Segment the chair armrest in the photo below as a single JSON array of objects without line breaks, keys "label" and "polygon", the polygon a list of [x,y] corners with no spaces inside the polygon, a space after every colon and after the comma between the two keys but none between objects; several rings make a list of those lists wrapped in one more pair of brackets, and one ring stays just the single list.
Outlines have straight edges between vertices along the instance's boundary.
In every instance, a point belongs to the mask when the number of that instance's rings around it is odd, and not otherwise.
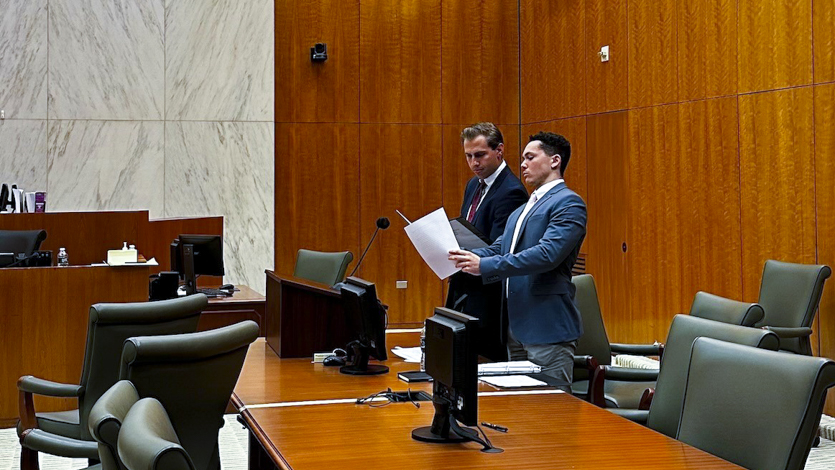
[{"label": "chair armrest", "polygon": [[584,368],[588,370],[590,374],[596,370],[599,364],[597,360],[593,356],[589,355],[585,355],[581,356],[574,356],[574,367]]},{"label": "chair armrest", "polygon": [[58,383],[42,379],[32,376],[24,376],[19,378],[18,382],[19,396],[19,408],[20,430],[24,430],[37,428],[37,419],[35,414],[33,394],[55,397],[70,398],[78,398],[83,392],[84,388],[79,385]]},{"label": "chair armrest", "polygon": [[20,438],[20,442],[22,446],[28,449],[68,458],[83,458],[99,460],[98,445],[95,441],[84,441],[57,435],[38,429],[30,429],[23,432]]},{"label": "chair armrest", "polygon": [[648,419],[648,411],[646,410],[625,409],[617,408],[612,408],[607,410],[608,411],[634,422],[641,424],[646,424]]},{"label": "chair armrest", "polygon": [[646,356],[662,356],[664,345],[659,343],[653,344],[634,344],[610,343],[611,352],[619,354],[639,355]]},{"label": "chair armrest", "polygon": [[68,384],[60,383],[38,378],[33,376],[22,376],[18,381],[18,390],[24,392],[53,397],[75,398],[80,396],[83,392],[83,387],[76,384]]},{"label": "chair armrest", "polygon": [[650,409],[651,403],[654,397],[655,392],[655,388],[647,388],[643,393],[639,402],[638,409],[647,411]]},{"label": "chair armrest", "polygon": [[634,382],[653,381],[657,381],[659,370],[657,369],[641,369],[622,367],[602,366],[605,380],[617,380]]},{"label": "chair armrest", "polygon": [[812,329],[807,327],[784,327],[766,326],[762,328],[773,332],[780,338],[796,338],[809,337],[812,333]]},{"label": "chair armrest", "polygon": [[598,366],[592,375],[589,384],[588,398],[591,403],[602,408],[606,408],[605,395],[605,379],[637,382],[648,381],[656,381],[658,376],[658,370],[654,369],[639,369],[605,366]]}]

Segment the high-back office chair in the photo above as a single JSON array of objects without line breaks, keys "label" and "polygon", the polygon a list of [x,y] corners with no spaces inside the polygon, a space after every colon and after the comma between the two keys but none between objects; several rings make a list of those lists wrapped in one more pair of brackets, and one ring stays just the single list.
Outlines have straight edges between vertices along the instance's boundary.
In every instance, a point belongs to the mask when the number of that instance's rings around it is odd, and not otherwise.
[{"label": "high-back office chair", "polygon": [[[88,427],[90,433],[98,443],[98,451],[101,462],[101,470],[125,470],[116,453],[117,441],[122,424],[129,410],[139,399],[138,393],[129,381],[119,381],[102,395],[91,409]],[[24,448],[37,450],[64,457],[85,457],[81,441],[49,433],[39,429],[26,429],[20,439]],[[27,462],[26,468],[38,468],[37,462]],[[36,458],[38,454],[30,454]]]},{"label": "high-back office chair", "polygon": [[[611,363],[611,356],[614,351],[633,354],[657,354],[657,348],[652,346],[610,343],[604,326],[594,278],[589,274],[572,276],[572,283],[576,286],[575,301],[582,318],[584,331],[578,342],[575,355],[574,379],[571,386],[572,394],[590,401],[589,386],[590,374],[579,359],[585,356],[592,356],[598,365],[608,367]],[[645,380],[654,380],[658,371],[620,368],[622,373],[622,380],[612,380],[606,383],[607,387],[604,398],[610,407],[627,407],[636,408],[642,392],[647,388]]]},{"label": "high-back office chair", "polygon": [[[162,335],[192,332],[196,330],[200,314],[207,306],[208,301],[205,295],[200,294],[159,302],[115,303],[96,304],[91,307],[89,316],[84,360],[79,384],[62,384],[30,376],[21,377],[18,382],[20,393],[20,432],[35,427],[55,435],[82,440],[78,444],[87,458],[98,460],[98,451],[86,425],[91,409],[100,396],[118,380],[122,347],[128,337],[139,335]],[[78,409],[66,412],[35,413],[33,394],[55,397],[78,398]],[[24,448],[21,453],[21,469],[24,461],[37,461],[37,456],[26,455],[39,449]]]},{"label": "high-back office chair", "polygon": [[831,267],[824,265],[808,265],[782,262],[768,259],[764,266],[758,303],[764,308],[765,316],[756,326],[769,328],[781,337],[781,349],[799,354],[812,355],[810,339],[812,322],[818,309],[825,281],[831,274]]},{"label": "high-back office chair", "polygon": [[750,327],[763,319],[764,315],[764,311],[762,306],[756,303],[746,303],[733,300],[705,292],[700,291],[696,293],[689,314],[693,316],[735,325]]},{"label": "high-back office chair", "polygon": [[198,470],[218,470],[220,466],[218,447],[218,433],[223,424],[223,415],[237,381],[249,346],[258,337],[259,327],[254,321],[244,321],[224,328],[188,334],[160,336],[134,337],[126,340],[122,354],[120,378],[131,381],[141,397],[153,397],[159,399],[168,411],[175,430]]},{"label": "high-back office chair", "polygon": [[[775,333],[766,330],[729,324],[686,315],[677,315],[671,324],[654,394],[649,411],[639,410],[626,412],[626,418],[644,414],[647,426],[670,437],[675,437],[678,427],[684,395],[687,373],[693,343],[697,337],[706,337],[751,347],[777,351],[779,347],[779,339]],[[625,415],[620,409],[612,409],[617,414]],[[640,422],[640,418],[634,420]]]},{"label": "high-back office chair", "polygon": [[140,400],[139,394],[131,382],[124,380],[120,380],[104,393],[91,410],[88,422],[88,430],[98,444],[98,451],[103,470],[125,470],[118,456],[117,451],[118,440],[122,426],[129,411],[135,403]]},{"label": "high-back office chair", "polygon": [[[595,375],[593,384],[588,394],[591,401],[600,406],[631,410],[618,413],[637,421],[647,420],[646,410],[638,414],[633,411],[647,406],[641,404],[642,400],[646,401],[644,394],[646,390],[655,388],[659,373],[657,369],[641,370],[601,365]],[[697,319],[708,319],[730,325],[751,324],[762,317],[762,308],[757,304],[739,302],[699,291],[695,297],[688,316]],[[633,354],[628,348],[632,348],[642,355],[661,355],[662,350],[666,356],[666,345],[612,345],[612,351]]]},{"label": "high-back office chair", "polygon": [[157,400],[153,398],[144,398],[131,407],[123,423],[123,432],[120,433],[118,441],[118,454],[126,470],[195,470],[195,466],[189,455],[181,445],[170,419],[163,405]]},{"label": "high-back office chair", "polygon": [[344,280],[346,271],[348,266],[353,259],[352,253],[348,251],[342,252],[322,252],[300,249],[297,254],[294,276],[327,285],[331,286]]},{"label": "high-back office chair", "polygon": [[9,253],[13,255],[18,255],[22,254],[25,257],[29,257],[40,248],[41,243],[47,238],[47,234],[45,230],[0,230],[0,253]]},{"label": "high-back office chair", "polygon": [[798,470],[803,469],[818,427],[827,389],[835,384],[835,362],[828,359],[786,354],[727,343],[708,338],[698,338],[693,345],[677,437],[681,441],[747,468],[762,470]]}]

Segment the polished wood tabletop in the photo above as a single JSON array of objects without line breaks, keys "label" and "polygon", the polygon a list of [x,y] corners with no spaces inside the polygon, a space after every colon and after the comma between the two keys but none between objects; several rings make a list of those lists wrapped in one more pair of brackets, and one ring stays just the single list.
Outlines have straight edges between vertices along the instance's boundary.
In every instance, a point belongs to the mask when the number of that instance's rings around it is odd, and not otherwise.
[{"label": "polished wood tabletop", "polygon": [[[408,389],[431,392],[431,383],[407,383],[398,379],[397,372],[418,370],[418,364],[404,362],[392,354],[384,364],[391,368],[389,373],[373,376],[356,376],[341,374],[338,367],[324,366],[320,363],[313,364],[309,358],[280,359],[266,343],[262,337],[250,346],[245,363],[233,395],[233,403],[236,407],[277,403],[356,398],[363,397],[390,388],[404,391]],[[388,341],[392,345],[400,344]]]},{"label": "polished wood tabletop", "polygon": [[615,469],[739,469],[735,465],[624,419],[566,394],[504,395],[484,395],[479,398],[479,419],[507,427],[507,434],[485,429],[494,446],[504,449],[503,454],[482,453],[478,444],[430,444],[412,440],[411,429],[430,424],[435,410],[426,401],[419,409],[409,403],[397,403],[378,408],[353,404],[335,404],[247,409],[243,418],[278,468],[300,470],[329,468],[400,469]]}]

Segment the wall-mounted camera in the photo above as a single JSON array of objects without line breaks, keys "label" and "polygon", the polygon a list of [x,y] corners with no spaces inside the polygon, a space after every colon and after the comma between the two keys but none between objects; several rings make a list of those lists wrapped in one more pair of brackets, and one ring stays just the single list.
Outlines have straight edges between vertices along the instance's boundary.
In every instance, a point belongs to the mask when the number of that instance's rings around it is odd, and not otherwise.
[{"label": "wall-mounted camera", "polygon": [[327,45],[324,43],[317,43],[310,49],[311,57],[311,62],[322,62],[326,61],[328,57],[327,54]]}]

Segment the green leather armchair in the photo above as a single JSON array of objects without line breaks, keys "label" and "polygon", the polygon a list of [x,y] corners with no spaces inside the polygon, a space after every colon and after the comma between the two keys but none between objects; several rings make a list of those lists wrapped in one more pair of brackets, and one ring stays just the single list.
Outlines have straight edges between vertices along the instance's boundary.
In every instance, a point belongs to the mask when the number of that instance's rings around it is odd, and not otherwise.
[{"label": "green leather armchair", "polygon": [[[90,309],[84,358],[80,384],[63,384],[31,376],[21,377],[18,382],[21,415],[18,431],[21,436],[25,430],[37,428],[55,436],[68,438],[67,445],[58,455],[98,460],[98,449],[86,425],[91,409],[100,396],[118,380],[120,367],[119,359],[123,344],[128,337],[138,335],[160,335],[192,332],[196,330],[200,314],[209,304],[205,295],[198,295],[158,302],[95,304]],[[34,407],[34,395],[78,399],[78,409],[66,412],[36,413]],[[36,468],[38,451],[50,453],[58,448],[39,449],[36,444],[22,442],[21,469]]]},{"label": "green leather armchair", "polygon": [[751,327],[762,320],[764,316],[764,311],[762,306],[756,303],[748,303],[736,301],[712,294],[700,291],[696,293],[689,314],[692,316],[721,322],[736,325]]},{"label": "green leather armchair", "polygon": [[782,262],[768,259],[764,265],[758,303],[763,307],[766,316],[754,326],[769,328],[781,337],[781,350],[806,355],[812,355],[810,339],[812,322],[818,309],[825,281],[831,276],[831,267],[824,265],[808,265]]},{"label": "green leather armchair", "polygon": [[348,251],[342,252],[322,252],[300,249],[297,254],[294,276],[331,286],[344,280],[347,268],[353,259],[352,253]]},{"label": "green leather armchair", "polygon": [[118,445],[118,454],[126,470],[196,470],[195,465],[186,450],[181,445],[170,419],[164,407],[158,400],[151,398],[144,398],[136,403],[127,414],[123,424],[123,432],[119,434]]},{"label": "green leather armchair", "polygon": [[675,437],[678,427],[692,345],[697,337],[706,337],[748,346],[776,351],[779,347],[779,339],[775,333],[766,330],[741,326],[699,318],[691,315],[677,315],[673,320],[669,332],[666,346],[651,402],[648,410],[613,409],[609,411],[637,422],[644,423],[650,428],[671,437]]},{"label": "green leather armchair", "polygon": [[[572,277],[572,283],[576,286],[575,301],[582,317],[584,333],[578,340],[575,356],[574,376],[571,388],[573,395],[591,402],[591,397],[589,393],[589,381],[598,366],[607,366],[611,365],[612,348],[603,321],[594,278],[589,274],[583,274]],[[609,384],[611,393],[608,397],[610,401],[610,406],[617,406],[617,396],[627,397],[641,394],[646,387],[642,384],[635,384],[630,382],[616,383],[614,381]]]},{"label": "green leather armchair", "polygon": [[835,364],[832,360],[768,351],[724,342],[709,338],[699,338],[694,343],[689,364],[677,438],[684,442],[744,467],[762,470],[801,470],[804,466],[819,424],[827,390],[835,384]]},{"label": "green leather armchair", "polygon": [[120,378],[132,382],[140,397],[154,397],[164,404],[183,446],[191,457],[197,470],[218,470],[220,466],[218,447],[218,433],[224,422],[223,416],[240,373],[249,346],[259,335],[259,327],[255,322],[245,321],[226,327],[196,333],[162,336],[132,337],[125,342],[122,354]]},{"label": "green leather armchair", "polygon": [[[638,421],[646,420],[646,413],[659,376],[659,369],[642,370],[607,366],[601,363],[594,375],[589,393],[590,401],[600,406],[633,410],[642,410],[643,413],[623,412]],[[761,319],[763,309],[757,304],[739,302],[699,291],[692,302],[689,317],[709,320],[731,325],[753,324],[757,320]],[[612,345],[613,352],[631,354],[650,355],[660,356],[663,364],[667,345]]]}]

